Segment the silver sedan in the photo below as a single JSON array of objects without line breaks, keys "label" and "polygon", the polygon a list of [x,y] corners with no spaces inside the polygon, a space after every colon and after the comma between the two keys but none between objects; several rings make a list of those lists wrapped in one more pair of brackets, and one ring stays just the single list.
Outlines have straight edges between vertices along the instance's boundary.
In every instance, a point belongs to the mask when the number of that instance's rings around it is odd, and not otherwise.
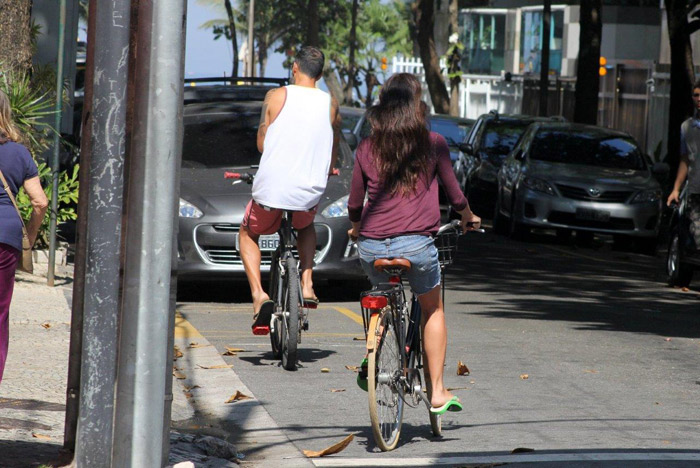
[{"label": "silver sedan", "polygon": [[562,233],[576,231],[589,239],[594,232],[614,234],[618,239],[635,238],[651,251],[656,247],[662,203],[661,188],[655,177],[669,171],[666,164],[648,165],[632,137],[624,133],[604,128],[568,123],[537,123],[532,125],[508,157],[499,171],[497,201],[494,213],[494,226],[497,231],[507,232],[514,237],[522,237],[532,227],[556,229]]}]

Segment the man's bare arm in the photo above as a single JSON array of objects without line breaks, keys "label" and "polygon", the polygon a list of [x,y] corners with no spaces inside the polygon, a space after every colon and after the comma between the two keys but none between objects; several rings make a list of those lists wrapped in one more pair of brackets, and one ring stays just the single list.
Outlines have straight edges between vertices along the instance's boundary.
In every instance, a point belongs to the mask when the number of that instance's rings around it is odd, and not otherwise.
[{"label": "man's bare arm", "polygon": [[337,161],[337,156],[339,143],[341,136],[341,130],[342,118],[339,111],[339,106],[337,100],[333,97],[331,97],[331,122],[333,130],[333,141],[331,165],[330,168],[329,175],[332,175],[334,169]]},{"label": "man's bare arm", "polygon": [[273,94],[275,90],[269,90],[266,94],[262,107],[259,126],[257,134],[257,147],[259,152],[263,152],[265,136],[269,125],[269,105]]}]

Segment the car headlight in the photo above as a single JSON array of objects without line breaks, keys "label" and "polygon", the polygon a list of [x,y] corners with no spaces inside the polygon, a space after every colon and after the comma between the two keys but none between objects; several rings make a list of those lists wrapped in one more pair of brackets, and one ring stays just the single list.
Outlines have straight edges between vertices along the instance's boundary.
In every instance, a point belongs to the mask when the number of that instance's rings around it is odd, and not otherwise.
[{"label": "car headlight", "polygon": [[181,198],[179,200],[179,216],[185,218],[199,218],[203,216],[203,212],[196,207],[192,204]]},{"label": "car headlight", "polygon": [[650,189],[644,190],[639,192],[632,198],[631,203],[649,203],[656,202],[660,200],[662,195],[661,190],[657,189]]},{"label": "car headlight", "polygon": [[348,203],[349,195],[347,195],[342,197],[326,207],[321,213],[321,215],[327,218],[332,218],[343,217],[348,216]]},{"label": "car headlight", "polygon": [[555,192],[552,186],[546,181],[538,178],[530,177],[523,177],[522,183],[528,188],[535,191],[545,193],[551,195],[555,195]]}]

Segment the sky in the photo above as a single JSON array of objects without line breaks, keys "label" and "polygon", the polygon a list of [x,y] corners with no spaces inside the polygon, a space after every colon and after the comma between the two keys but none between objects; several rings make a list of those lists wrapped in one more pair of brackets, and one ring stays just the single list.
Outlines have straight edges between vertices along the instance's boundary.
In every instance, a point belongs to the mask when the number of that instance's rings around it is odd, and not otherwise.
[{"label": "sky", "polygon": [[[232,52],[231,43],[223,37],[215,41],[212,31],[203,29],[199,26],[209,20],[223,17],[216,10],[200,5],[194,0],[188,0],[185,72],[185,78],[208,77],[230,76],[232,67]],[[265,73],[266,77],[288,77],[288,72],[281,66],[285,56],[281,54],[270,53]],[[239,64],[239,74],[243,74],[243,65],[242,60]]]}]

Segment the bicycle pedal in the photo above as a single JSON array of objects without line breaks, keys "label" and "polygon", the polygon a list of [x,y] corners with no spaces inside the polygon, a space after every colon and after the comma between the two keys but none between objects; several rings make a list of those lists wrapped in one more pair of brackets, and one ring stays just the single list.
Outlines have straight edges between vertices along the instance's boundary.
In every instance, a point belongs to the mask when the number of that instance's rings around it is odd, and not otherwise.
[{"label": "bicycle pedal", "polygon": [[309,324],[310,323],[306,322],[302,325],[302,329],[305,331],[308,331],[309,329]]},{"label": "bicycle pedal", "polygon": [[303,305],[304,308],[311,309],[316,309],[318,308],[318,304],[314,302],[304,302]]},{"label": "bicycle pedal", "polygon": [[268,326],[257,326],[252,329],[254,335],[268,335],[270,332],[270,327]]}]

